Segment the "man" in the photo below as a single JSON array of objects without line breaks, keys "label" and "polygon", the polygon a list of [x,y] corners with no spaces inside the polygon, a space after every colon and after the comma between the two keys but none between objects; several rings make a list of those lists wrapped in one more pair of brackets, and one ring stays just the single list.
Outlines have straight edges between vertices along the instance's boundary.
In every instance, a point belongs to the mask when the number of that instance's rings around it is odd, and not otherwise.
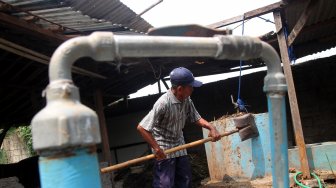
[{"label": "man", "polygon": [[201,117],[195,108],[190,97],[193,91],[193,87],[200,87],[202,82],[195,80],[191,71],[183,67],[180,67],[173,70],[170,74],[170,78],[172,85],[171,89],[169,90],[157,100],[152,109],[137,126],[137,129],[145,140],[149,143],[156,158],[154,166],[154,174],[153,187],[167,188],[176,187],[183,187],[187,188],[191,186],[191,171],[186,149],[165,155],[164,150],[184,144],[185,144],[182,130],[184,127],[187,120],[209,130],[209,136],[213,137],[213,141],[219,140],[220,136],[215,127]]}]

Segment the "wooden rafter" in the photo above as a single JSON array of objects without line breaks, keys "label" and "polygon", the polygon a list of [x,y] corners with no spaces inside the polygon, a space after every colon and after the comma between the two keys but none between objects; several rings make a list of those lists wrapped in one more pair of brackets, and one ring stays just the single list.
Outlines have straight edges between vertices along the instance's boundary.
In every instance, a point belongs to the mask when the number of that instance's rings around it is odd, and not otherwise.
[{"label": "wooden rafter", "polygon": [[[0,38],[0,49],[2,49],[10,52],[25,58],[44,64],[49,65],[50,59],[50,57],[32,50],[26,48],[17,44],[15,44],[11,42],[4,39]],[[73,66],[72,71],[75,73],[87,76],[99,78],[103,79],[107,79],[106,77],[96,73],[80,68],[76,67]]]},{"label": "wooden rafter", "polygon": [[63,35],[57,34],[47,30],[43,29],[39,27],[35,24],[31,23],[28,22],[17,18],[4,13],[1,13],[0,11],[0,21],[2,25],[6,25],[8,27],[18,29],[22,31],[31,35],[36,36],[40,38],[43,38],[50,41],[55,42],[58,44],[59,44],[65,41],[70,38]]},{"label": "wooden rafter", "polygon": [[318,1],[316,0],[309,0],[307,3],[307,5],[303,12],[301,14],[299,19],[288,36],[287,41],[287,45],[290,46],[291,46],[294,41],[298,35],[305,25],[307,20],[311,14],[314,9],[315,6]]},{"label": "wooden rafter", "polygon": [[218,28],[222,27],[239,22],[243,20],[244,19],[249,19],[255,17],[272,12],[273,11],[281,8],[286,5],[284,2],[280,1],[280,2],[275,3],[247,12],[242,15],[238,16],[228,19],[221,21],[208,25],[208,27],[213,28]]}]

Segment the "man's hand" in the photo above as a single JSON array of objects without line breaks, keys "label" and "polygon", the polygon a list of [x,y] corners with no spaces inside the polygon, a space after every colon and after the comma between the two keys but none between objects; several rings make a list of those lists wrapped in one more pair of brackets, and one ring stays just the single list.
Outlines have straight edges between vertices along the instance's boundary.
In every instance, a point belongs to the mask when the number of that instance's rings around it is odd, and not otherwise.
[{"label": "man's hand", "polygon": [[164,152],[161,148],[157,147],[159,148],[154,148],[154,152],[156,152],[154,154],[156,159],[159,160],[167,158],[166,157],[165,153]]},{"label": "man's hand", "polygon": [[205,119],[201,118],[199,120],[195,122],[198,125],[209,130],[209,134],[208,136],[213,138],[212,140],[213,142],[217,141],[222,138],[221,137],[219,133],[216,128],[207,121]]},{"label": "man's hand", "polygon": [[217,141],[221,139],[221,137],[219,133],[215,127],[213,126],[212,125],[209,131],[209,135],[208,136],[213,138],[212,141],[213,142]]},{"label": "man's hand", "polygon": [[153,147],[155,158],[158,160],[167,158],[164,152],[159,146],[154,138],[153,139],[152,133],[146,130],[140,125],[139,126],[138,124],[137,129],[145,140],[151,147],[152,149]]}]

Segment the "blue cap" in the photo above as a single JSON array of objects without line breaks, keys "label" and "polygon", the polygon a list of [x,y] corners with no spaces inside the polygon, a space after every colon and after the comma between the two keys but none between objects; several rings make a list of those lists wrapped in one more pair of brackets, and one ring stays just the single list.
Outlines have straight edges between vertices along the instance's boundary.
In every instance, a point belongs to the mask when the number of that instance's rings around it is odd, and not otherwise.
[{"label": "blue cap", "polygon": [[176,85],[176,86],[180,85],[184,86],[185,85],[189,85],[193,87],[198,87],[202,86],[202,82],[195,80],[193,75],[191,71],[183,67],[178,67],[180,68],[175,68],[175,69],[171,71],[170,76],[170,80],[172,84],[172,85]]}]

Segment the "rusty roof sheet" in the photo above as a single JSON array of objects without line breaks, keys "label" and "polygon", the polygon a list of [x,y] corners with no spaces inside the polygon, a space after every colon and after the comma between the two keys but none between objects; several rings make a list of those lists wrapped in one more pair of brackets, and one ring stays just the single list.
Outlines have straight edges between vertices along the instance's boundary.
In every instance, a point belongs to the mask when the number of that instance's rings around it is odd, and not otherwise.
[{"label": "rusty roof sheet", "polygon": [[79,1],[75,0],[67,0],[63,1],[57,0],[24,0],[26,1],[18,0],[5,0],[1,1],[14,6],[14,11],[13,15],[23,19],[31,14],[43,19],[39,19],[35,23],[45,28],[51,28],[56,25],[60,26],[63,30],[64,34],[77,33],[89,33],[93,31],[112,31],[116,33],[121,32],[121,34],[129,34],[138,33],[142,34],[146,33],[148,29],[152,27],[151,25],[126,6],[119,1],[115,0],[83,0]]},{"label": "rusty roof sheet", "polygon": [[[294,47],[294,54],[297,50],[297,55],[300,57],[314,53],[320,52],[325,50],[336,46],[336,10],[335,12],[336,5],[336,1],[332,0],[320,0],[315,3],[313,10],[309,16],[303,28],[293,43]],[[294,2],[289,6],[284,9],[285,17],[288,26],[288,30],[291,31],[299,20],[301,14],[307,6],[302,6],[302,1],[292,1]]]}]

